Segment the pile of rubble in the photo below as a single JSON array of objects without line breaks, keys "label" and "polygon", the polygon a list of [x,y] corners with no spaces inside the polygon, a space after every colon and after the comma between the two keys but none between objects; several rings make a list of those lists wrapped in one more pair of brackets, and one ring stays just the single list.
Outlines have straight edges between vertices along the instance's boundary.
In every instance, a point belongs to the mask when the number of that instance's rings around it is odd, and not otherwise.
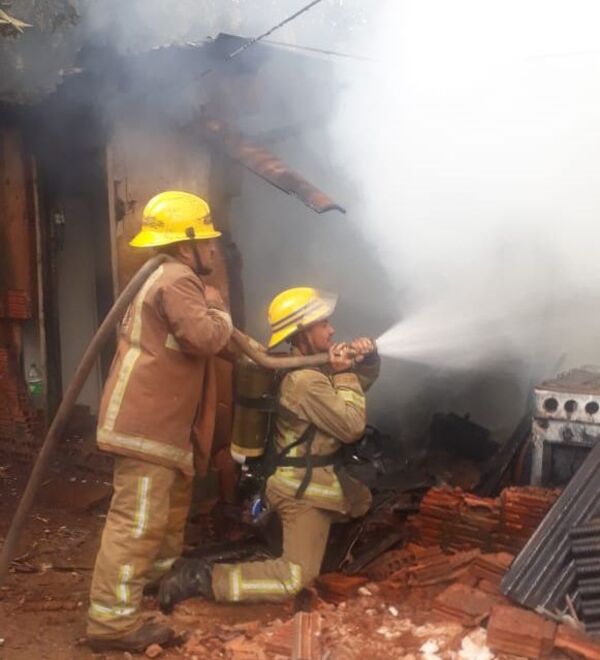
[{"label": "pile of rubble", "polygon": [[[298,594],[292,611],[290,605],[281,606],[282,618],[270,622],[252,621],[226,626],[220,623],[195,629],[179,649],[180,656],[194,660],[211,656],[239,660],[264,660],[290,658],[297,660],[344,660],[389,658],[435,660],[445,658],[460,660],[490,660],[517,656],[522,658],[577,657],[600,660],[600,644],[584,633],[577,619],[564,614],[551,619],[514,605],[501,593],[501,584],[515,557],[558,497],[558,491],[535,488],[507,488],[496,498],[479,498],[454,488],[432,488],[423,498],[418,514],[410,520],[413,540],[404,545],[387,551],[363,568],[360,575],[331,573],[320,576],[313,587]],[[193,604],[181,603],[176,610],[183,614]],[[187,624],[203,620],[188,613]]]},{"label": "pile of rubble", "polygon": [[509,604],[500,592],[500,581],[513,556],[506,553],[483,554],[478,549],[448,553],[439,549],[408,544],[404,549],[391,551],[370,566],[365,576],[348,576],[337,573],[320,576],[313,590],[302,595],[302,607],[308,611],[300,611],[285,620],[276,620],[267,625],[255,622],[195,630],[181,649],[182,656],[188,658],[223,657],[232,660],[261,660],[291,658],[298,660],[326,659],[337,660],[400,658],[434,660],[438,658],[455,658],[459,660],[490,660],[508,655],[532,658],[546,657],[558,650],[574,656],[599,660],[600,646],[581,633]]},{"label": "pile of rubble", "polygon": [[425,546],[439,546],[450,549],[479,548],[486,552],[519,552],[541,522],[558,497],[560,491],[531,487],[510,487],[503,490],[498,498],[479,497],[456,488],[446,487],[432,488],[424,497],[419,508],[419,514],[412,519],[411,526],[413,537]]}]

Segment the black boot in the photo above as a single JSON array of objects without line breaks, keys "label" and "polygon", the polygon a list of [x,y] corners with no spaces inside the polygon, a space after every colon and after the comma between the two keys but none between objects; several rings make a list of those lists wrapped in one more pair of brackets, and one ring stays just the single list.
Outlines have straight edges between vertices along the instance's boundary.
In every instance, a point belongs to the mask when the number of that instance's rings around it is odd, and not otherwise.
[{"label": "black boot", "polygon": [[150,581],[146,583],[143,587],[143,596],[149,596],[153,597],[157,596],[159,591],[160,583],[162,580],[162,576],[161,578]]},{"label": "black boot", "polygon": [[142,653],[149,646],[153,644],[158,644],[162,646],[168,645],[175,637],[174,630],[164,624],[151,621],[146,621],[137,629],[119,638],[108,639],[104,638],[88,637],[87,644],[94,652],[98,653],[116,650],[134,653]]},{"label": "black boot", "polygon": [[212,589],[212,566],[205,559],[191,558],[178,560],[163,578],[160,584],[158,598],[159,606],[162,612],[167,613],[172,612],[174,605],[183,600],[196,596],[202,596],[213,601],[214,597]]}]

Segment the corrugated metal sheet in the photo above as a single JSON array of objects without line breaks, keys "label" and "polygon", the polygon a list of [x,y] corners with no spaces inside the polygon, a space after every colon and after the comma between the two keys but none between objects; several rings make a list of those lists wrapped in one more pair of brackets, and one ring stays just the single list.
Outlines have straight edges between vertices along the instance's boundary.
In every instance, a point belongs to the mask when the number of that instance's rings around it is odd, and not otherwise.
[{"label": "corrugated metal sheet", "polygon": [[515,560],[502,582],[502,592],[519,603],[531,608],[542,607],[550,610],[564,607],[565,596],[574,590],[575,568],[571,553],[570,532],[576,527],[588,522],[600,514],[600,442],[593,449],[529,541]]},{"label": "corrugated metal sheet", "polygon": [[345,213],[345,209],[325,193],[309,182],[298,173],[288,167],[285,162],[268,150],[246,138],[242,133],[223,121],[211,118],[203,118],[200,123],[201,135],[215,148],[223,150],[228,156],[239,162],[245,167],[282,191],[296,197],[310,208],[319,213],[335,210]]}]

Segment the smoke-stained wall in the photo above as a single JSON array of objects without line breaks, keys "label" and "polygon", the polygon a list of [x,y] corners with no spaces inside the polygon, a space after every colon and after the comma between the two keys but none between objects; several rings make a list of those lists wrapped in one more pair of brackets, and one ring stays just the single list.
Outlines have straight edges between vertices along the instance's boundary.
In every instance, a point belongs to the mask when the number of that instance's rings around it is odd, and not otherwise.
[{"label": "smoke-stained wall", "polygon": [[128,243],[139,232],[144,207],[151,197],[163,190],[185,190],[207,198],[209,190],[210,164],[210,151],[190,144],[189,138],[168,124],[160,123],[154,124],[139,118],[132,107],[112,128],[108,187],[112,188],[116,242],[118,269],[118,284],[121,289],[151,254],[149,250],[132,249]]}]

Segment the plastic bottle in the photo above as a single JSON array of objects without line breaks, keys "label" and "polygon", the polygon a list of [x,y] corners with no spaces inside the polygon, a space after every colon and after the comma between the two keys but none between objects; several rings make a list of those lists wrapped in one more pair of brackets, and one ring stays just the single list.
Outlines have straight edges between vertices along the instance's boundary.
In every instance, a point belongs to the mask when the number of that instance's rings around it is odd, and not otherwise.
[{"label": "plastic bottle", "polygon": [[43,382],[42,376],[40,372],[35,363],[31,363],[28,371],[27,378],[27,383],[30,394],[35,398],[39,398],[42,394]]}]

